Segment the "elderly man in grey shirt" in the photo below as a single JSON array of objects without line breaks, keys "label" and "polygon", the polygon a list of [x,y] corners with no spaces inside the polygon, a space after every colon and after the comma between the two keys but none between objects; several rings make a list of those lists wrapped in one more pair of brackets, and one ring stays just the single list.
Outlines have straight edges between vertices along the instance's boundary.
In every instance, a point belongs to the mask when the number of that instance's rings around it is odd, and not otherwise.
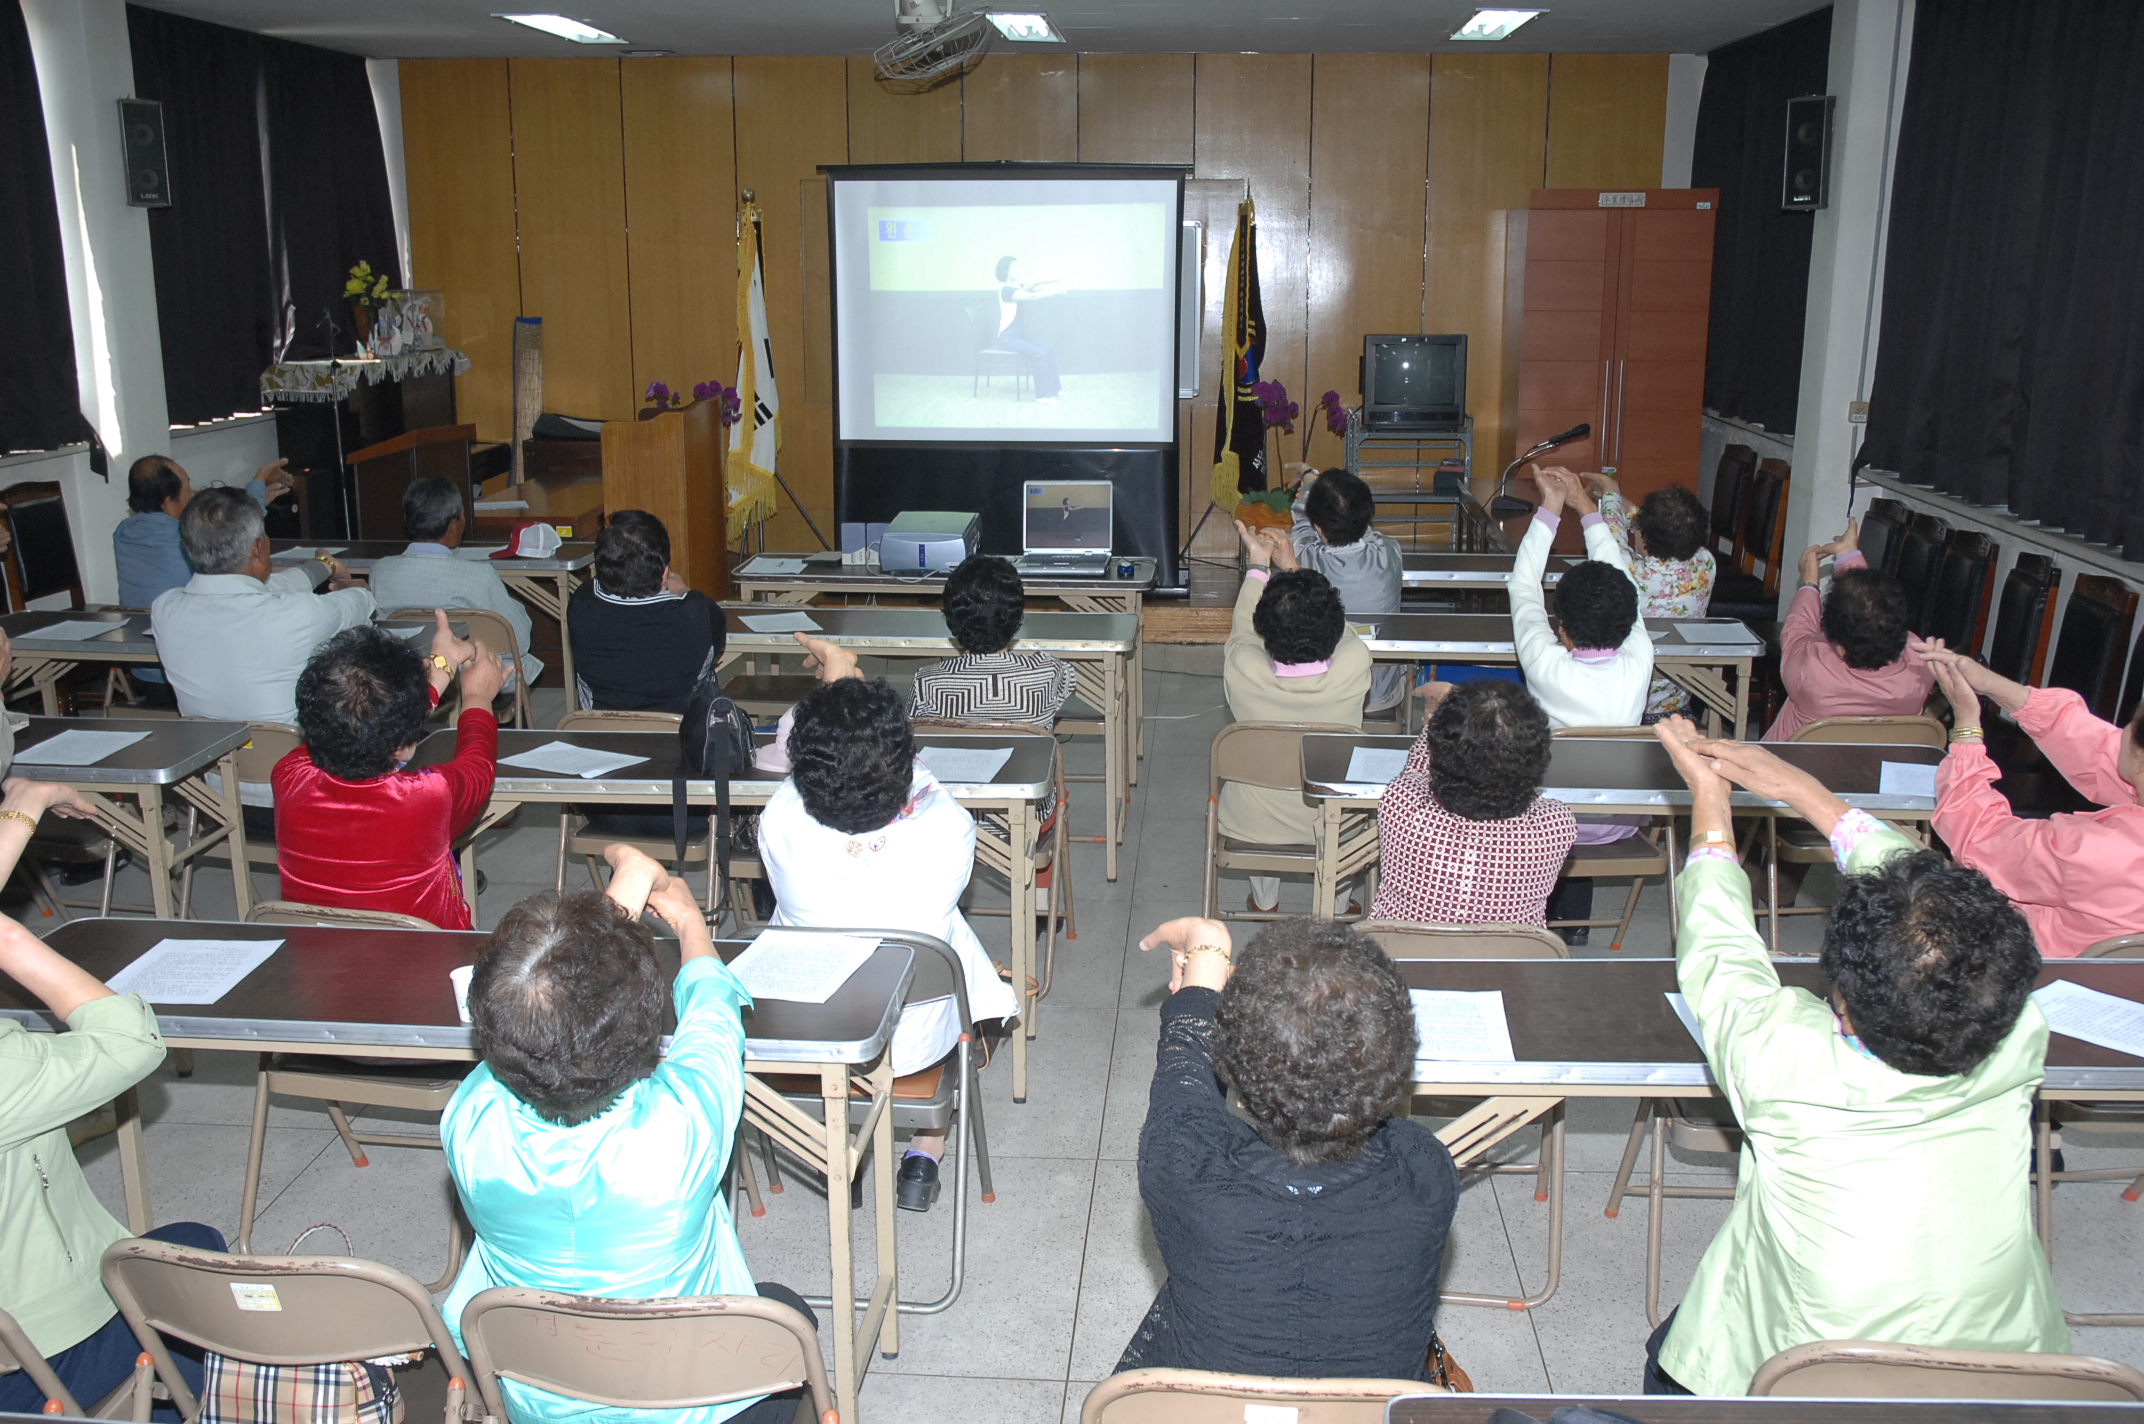
[{"label": "elderly man in grey shirt", "polygon": [[528,608],[509,592],[495,568],[487,560],[464,557],[457,552],[465,533],[462,492],[452,480],[437,476],[413,480],[404,492],[403,507],[405,530],[411,540],[404,553],[376,561],[367,583],[380,609],[390,612],[406,608],[487,610],[500,616],[511,629],[521,668],[532,686],[545,665],[528,652],[532,630]]},{"label": "elderly man in grey shirt", "polygon": [[[152,629],[182,714],[248,722],[296,723],[295,684],[314,648],[339,631],[370,621],[377,607],[370,591],[352,586],[343,566],[328,558],[273,572],[261,507],[237,489],[213,488],[198,492],[179,518],[181,548],[193,575],[187,583],[158,596],[151,608]],[[325,583],[332,591],[316,597],[315,590]]]}]

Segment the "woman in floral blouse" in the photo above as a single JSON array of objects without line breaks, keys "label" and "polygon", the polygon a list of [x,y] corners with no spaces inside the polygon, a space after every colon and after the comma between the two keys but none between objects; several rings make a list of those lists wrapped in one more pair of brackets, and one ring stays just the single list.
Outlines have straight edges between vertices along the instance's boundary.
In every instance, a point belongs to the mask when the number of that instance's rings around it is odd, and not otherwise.
[{"label": "woman in floral blouse", "polygon": [[[1639,589],[1641,617],[1701,618],[1706,615],[1716,573],[1714,555],[1703,546],[1708,526],[1707,510],[1690,491],[1679,486],[1664,487],[1651,492],[1633,514],[1613,477],[1591,472],[1583,477],[1595,490],[1600,513],[1630,557],[1631,571]],[[1692,695],[1665,677],[1655,674],[1649,690],[1645,720],[1651,722],[1688,708]]]}]

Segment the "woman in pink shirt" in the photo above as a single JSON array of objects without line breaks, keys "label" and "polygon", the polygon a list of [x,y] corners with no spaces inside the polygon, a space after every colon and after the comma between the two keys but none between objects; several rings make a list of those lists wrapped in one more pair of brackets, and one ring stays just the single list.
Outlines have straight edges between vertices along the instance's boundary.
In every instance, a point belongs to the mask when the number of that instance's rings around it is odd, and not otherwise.
[{"label": "woman in pink shirt", "polygon": [[[1782,630],[1781,678],[1788,694],[1784,707],[1761,740],[1787,742],[1807,723],[1834,716],[1915,715],[1921,712],[1932,688],[1933,674],[1920,658],[1908,654],[1909,634],[1904,590],[1893,576],[1868,568],[1857,547],[1858,523],[1852,520],[1838,540],[1805,548],[1799,561],[1799,585]],[[1822,559],[1833,556],[1833,581],[1829,597],[1820,598],[1817,586]]]},{"label": "woman in pink shirt", "polygon": [[[2144,740],[2144,711],[2125,729],[2093,716],[2076,692],[2057,688],[2027,688],[1931,640],[1918,650],[1953,706],[1955,723],[1948,752],[1939,769],[1933,826],[1960,865],[1982,872],[2025,915],[2044,957],[2074,957],[2104,938],[2144,929]],[[2002,773],[1987,754],[1981,728],[1981,695],[2007,711],[2079,793],[2105,808],[2090,814],[2059,814],[2046,819],[2020,819],[1993,785]]]}]

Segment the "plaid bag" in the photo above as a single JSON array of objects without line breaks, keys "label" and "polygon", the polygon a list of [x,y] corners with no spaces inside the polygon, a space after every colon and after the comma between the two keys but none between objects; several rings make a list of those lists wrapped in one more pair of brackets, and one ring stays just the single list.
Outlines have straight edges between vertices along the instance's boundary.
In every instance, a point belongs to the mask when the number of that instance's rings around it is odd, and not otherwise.
[{"label": "plaid bag", "polygon": [[[390,1364],[400,1361],[394,1357],[385,1362],[336,1362],[291,1366],[262,1365],[209,1352],[204,1352],[204,1381],[197,1424],[404,1424],[404,1408]],[[347,1234],[331,1223],[320,1223],[301,1233],[285,1254],[294,1254],[308,1235],[323,1229],[335,1231],[354,1256]]]}]

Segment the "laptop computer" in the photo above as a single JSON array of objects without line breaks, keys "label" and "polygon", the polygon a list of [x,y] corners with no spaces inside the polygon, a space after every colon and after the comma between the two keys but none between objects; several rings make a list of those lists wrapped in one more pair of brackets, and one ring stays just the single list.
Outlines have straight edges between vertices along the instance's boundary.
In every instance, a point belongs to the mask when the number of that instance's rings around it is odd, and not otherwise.
[{"label": "laptop computer", "polygon": [[1108,571],[1113,527],[1113,485],[1107,480],[1030,480],[1023,485],[1023,554],[1013,561],[1019,572],[1063,576],[1102,576]]}]

